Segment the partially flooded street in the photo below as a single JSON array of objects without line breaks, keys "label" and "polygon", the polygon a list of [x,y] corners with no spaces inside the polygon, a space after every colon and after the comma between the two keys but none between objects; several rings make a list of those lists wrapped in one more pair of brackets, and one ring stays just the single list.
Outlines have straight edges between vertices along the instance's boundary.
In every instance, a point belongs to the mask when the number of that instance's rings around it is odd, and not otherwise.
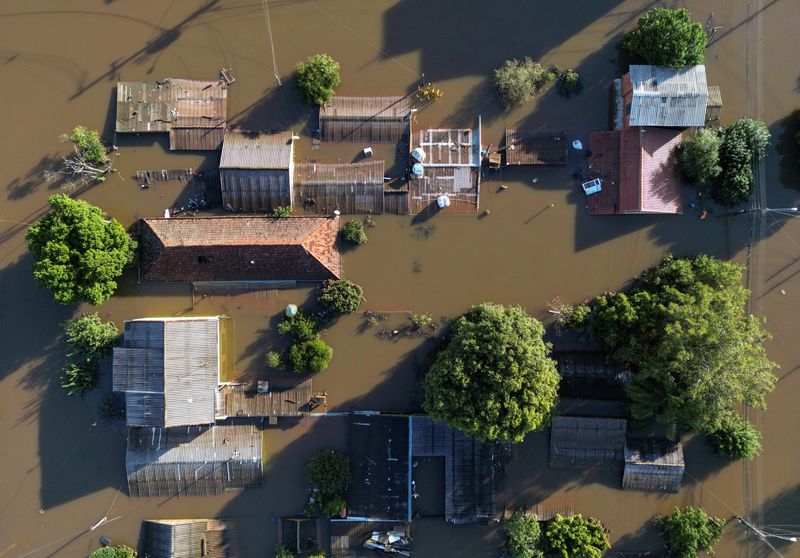
[{"label": "partially flooded street", "polygon": [[[89,307],[62,306],[34,282],[24,234],[28,226],[47,210],[47,196],[60,190],[42,178],[68,150],[57,138],[78,124],[100,130],[105,141],[114,138],[117,80],[216,79],[222,67],[231,68],[237,80],[228,91],[228,125],[244,129],[293,130],[297,161],[352,162],[363,146],[359,143],[312,143],[318,114],[295,98],[290,77],[295,61],[326,51],[342,64],[342,81],[336,95],[403,95],[415,91],[422,76],[443,90],[444,97],[415,114],[415,128],[472,127],[481,115],[483,143],[500,145],[506,128],[561,129],[587,145],[589,131],[609,129],[609,83],[621,73],[615,43],[654,2],[647,0],[598,0],[481,2],[477,0],[270,0],[267,19],[261,3],[250,0],[8,0],[0,5],[0,97],[5,100],[0,212],[0,435],[0,557],[88,556],[102,536],[134,547],[143,518],[224,517],[236,522],[242,557],[272,556],[278,517],[302,513],[307,494],[303,465],[317,448],[346,449],[344,417],[306,417],[266,427],[264,486],[214,497],[129,498],[125,470],[125,425],[98,420],[99,390],[82,398],[66,396],[58,383],[65,356],[61,323]],[[339,318],[321,334],[335,352],[329,368],[314,377],[314,390],[328,392],[328,411],[421,411],[421,376],[438,344],[435,336],[391,335],[408,327],[409,313],[428,313],[441,325],[481,301],[520,305],[546,325],[557,351],[563,341],[554,331],[547,303],[556,297],[577,302],[620,287],[665,256],[704,253],[750,265],[746,278],[752,293],[750,312],[767,317],[769,357],[779,364],[777,389],[767,397],[768,411],[749,414],[763,434],[763,454],[751,463],[724,460],[700,435],[685,438],[686,474],[678,494],[650,494],[620,490],[616,472],[549,469],[547,430],[530,434],[515,450],[497,495],[497,510],[542,504],[598,517],[610,530],[610,554],[662,550],[650,518],[677,505],[695,504],[720,517],[749,516],[761,523],[800,532],[800,371],[800,343],[796,342],[800,309],[800,220],[777,212],[738,213],[718,207],[703,221],[698,206],[681,215],[587,215],[586,199],[573,175],[585,168],[586,158],[571,150],[566,168],[507,167],[482,174],[479,215],[375,216],[366,245],[343,252],[343,276],[365,288],[365,308],[388,317],[370,329],[359,312]],[[800,168],[795,140],[800,104],[800,43],[793,38],[800,23],[800,8],[795,0],[677,0],[666,4],[690,9],[695,18],[721,27],[705,55],[709,83],[721,86],[724,125],[747,115],[764,119],[772,134],[772,144],[761,167],[756,199],[763,209],[800,206]],[[136,267],[127,270],[115,295],[96,310],[121,328],[124,320],[152,316],[230,316],[236,376],[255,378],[267,373],[263,354],[281,342],[274,327],[288,303],[303,305],[313,298],[312,287],[202,297],[187,283],[138,283]],[[166,135],[117,136],[116,176],[75,193],[129,227],[142,217],[161,217],[167,208],[184,206],[195,193],[180,181],[157,182],[143,190],[135,179],[139,169],[217,169],[220,152],[170,152]],[[508,57],[524,57],[578,71],[585,88],[568,99],[551,87],[517,110],[504,112],[489,83],[489,74]],[[414,556],[498,556],[502,538],[497,525],[452,525],[428,516],[413,524]],[[720,558],[800,557],[800,544],[770,547],[732,521],[715,552]],[[405,171],[394,145],[373,146],[393,179]],[[110,365],[102,378],[103,389],[111,388]]]}]

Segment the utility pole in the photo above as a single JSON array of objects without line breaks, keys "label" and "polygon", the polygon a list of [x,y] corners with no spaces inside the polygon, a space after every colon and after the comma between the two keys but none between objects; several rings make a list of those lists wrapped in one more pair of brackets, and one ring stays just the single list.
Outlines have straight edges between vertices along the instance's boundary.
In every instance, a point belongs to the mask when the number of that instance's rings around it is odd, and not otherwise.
[{"label": "utility pole", "polygon": [[741,516],[736,516],[737,520],[748,529],[754,533],[760,538],[766,542],[768,542],[765,540],[769,537],[774,538],[785,541],[792,542],[797,542],[797,537],[793,536],[768,533],[761,529],[753,525]]}]

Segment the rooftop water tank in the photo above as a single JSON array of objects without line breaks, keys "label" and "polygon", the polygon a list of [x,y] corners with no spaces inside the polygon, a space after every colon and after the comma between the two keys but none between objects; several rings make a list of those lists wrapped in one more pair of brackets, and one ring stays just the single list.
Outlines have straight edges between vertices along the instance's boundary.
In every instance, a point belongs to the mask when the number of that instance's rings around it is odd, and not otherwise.
[{"label": "rooftop water tank", "polygon": [[419,178],[423,176],[424,172],[424,168],[422,164],[420,163],[415,163],[412,167],[412,174],[415,178]]},{"label": "rooftop water tank", "polygon": [[418,147],[414,149],[411,153],[411,157],[416,161],[421,163],[424,162],[425,158],[426,158],[426,154],[423,149]]},{"label": "rooftop water tank", "polygon": [[437,199],[437,204],[439,208],[444,208],[449,207],[451,202],[450,201],[449,197],[445,195],[440,195]]}]

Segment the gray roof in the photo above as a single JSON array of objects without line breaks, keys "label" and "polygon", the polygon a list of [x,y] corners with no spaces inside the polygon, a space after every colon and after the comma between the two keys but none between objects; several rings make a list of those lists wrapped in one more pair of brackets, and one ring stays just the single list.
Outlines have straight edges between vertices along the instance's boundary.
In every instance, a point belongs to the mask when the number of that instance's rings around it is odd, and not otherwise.
[{"label": "gray roof", "polygon": [[130,497],[140,497],[187,495],[211,495],[242,488],[260,485],[262,473],[262,433],[253,426],[198,426],[167,428],[129,428],[126,456],[126,468]]},{"label": "gray roof", "polygon": [[125,321],[123,346],[114,349],[113,362],[113,391],[125,392],[127,425],[132,426],[161,426],[165,427],[213,423],[215,418],[215,391],[218,385],[219,367],[219,317],[202,318],[159,318]]},{"label": "gray roof", "polygon": [[139,552],[141,556],[148,558],[195,558],[200,556],[210,558],[224,558],[236,556],[236,551],[230,526],[221,521],[213,519],[171,519],[169,520],[147,520],[142,523]]},{"label": "gray roof", "polygon": [[552,421],[550,451],[550,465],[557,468],[596,469],[614,469],[621,465],[623,461],[627,420],[615,418],[565,416],[555,416]]},{"label": "gray roof", "polygon": [[630,126],[690,127],[704,125],[706,110],[709,94],[706,78],[705,66],[701,65],[675,69],[666,67],[643,65],[631,65],[629,74],[633,91],[630,109]]},{"label": "gray roof", "polygon": [[291,165],[293,152],[292,133],[287,131],[271,133],[227,130],[225,132],[219,169],[289,169]]}]

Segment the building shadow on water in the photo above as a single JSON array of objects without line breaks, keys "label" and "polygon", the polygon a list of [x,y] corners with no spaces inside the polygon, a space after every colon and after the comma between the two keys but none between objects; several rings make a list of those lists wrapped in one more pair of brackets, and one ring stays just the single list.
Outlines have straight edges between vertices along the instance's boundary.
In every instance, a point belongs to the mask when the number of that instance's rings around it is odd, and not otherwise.
[{"label": "building shadow on water", "polygon": [[292,76],[284,80],[282,86],[274,86],[263,91],[261,96],[256,100],[236,113],[228,116],[228,123],[230,127],[246,130],[254,130],[275,131],[290,130],[296,133],[303,131],[311,137],[318,127],[318,109],[309,106],[300,99],[295,89],[295,81]]},{"label": "building shadow on water", "polygon": [[800,144],[798,140],[800,136],[800,109],[797,109],[779,121],[773,124],[770,131],[774,140],[775,151],[780,158],[779,167],[779,180],[782,185],[796,189],[800,189]]}]

